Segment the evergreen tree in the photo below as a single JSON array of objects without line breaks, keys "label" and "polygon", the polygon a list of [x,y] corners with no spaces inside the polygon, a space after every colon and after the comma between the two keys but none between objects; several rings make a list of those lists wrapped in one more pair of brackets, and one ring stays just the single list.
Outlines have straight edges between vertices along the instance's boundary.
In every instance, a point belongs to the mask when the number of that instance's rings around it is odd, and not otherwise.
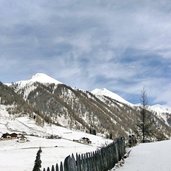
[{"label": "evergreen tree", "polygon": [[40,150],[38,150],[36,158],[35,163],[33,170],[34,171],[42,171],[40,170],[41,168],[41,163],[42,163],[40,158],[40,154],[42,151],[40,146],[39,149]]}]

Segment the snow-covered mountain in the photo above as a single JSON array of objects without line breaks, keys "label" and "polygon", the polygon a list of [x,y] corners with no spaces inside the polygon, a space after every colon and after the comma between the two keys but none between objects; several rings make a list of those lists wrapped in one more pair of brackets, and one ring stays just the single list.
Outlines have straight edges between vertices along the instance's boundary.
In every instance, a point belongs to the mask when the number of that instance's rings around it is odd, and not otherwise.
[{"label": "snow-covered mountain", "polygon": [[170,107],[163,105],[158,104],[150,106],[149,105],[149,109],[152,110],[156,111],[158,114],[161,113],[170,113],[171,115],[171,107]]},{"label": "snow-covered mountain", "polygon": [[27,80],[24,80],[16,82],[16,85],[17,83],[19,87],[22,88],[29,85],[33,84],[37,82],[45,84],[54,84],[59,85],[57,84],[62,84],[61,82],[43,73],[38,73],[34,75],[33,75],[31,79]]},{"label": "snow-covered mountain", "polygon": [[[167,125],[171,126],[171,107],[166,106],[158,104],[155,105],[149,106],[148,105],[148,110],[155,114],[158,117],[164,121]],[[141,106],[141,104],[133,104],[127,101],[120,96],[115,93],[110,91],[105,88],[101,89],[95,89],[91,92],[95,95],[102,100],[105,96],[122,103],[136,108],[137,107]]]},{"label": "snow-covered mountain", "polygon": [[101,96],[106,96],[111,98],[119,102],[133,106],[133,104],[127,101],[120,96],[113,92],[112,92],[105,88],[101,89],[95,89],[92,91],[91,91],[94,95]]},{"label": "snow-covered mountain", "polygon": [[38,73],[34,75],[33,75],[31,79],[27,80],[24,80],[18,81],[15,83],[13,83],[13,85],[8,83],[8,84],[5,85],[12,86],[15,88],[15,92],[20,93],[18,94],[23,94],[24,99],[26,100],[29,94],[37,88],[39,84],[47,85],[47,86],[51,84],[54,84],[56,86],[60,84],[64,84],[63,83],[43,73]]},{"label": "snow-covered mountain", "polygon": [[[44,121],[45,122],[51,123],[69,128],[89,131],[92,129],[96,130],[96,132],[103,134],[107,136],[110,134],[114,137],[123,136],[127,136],[131,133],[137,134],[137,122],[140,115],[139,111],[139,107],[135,106],[124,99],[118,95],[106,89],[97,89],[91,92],[87,91],[83,91],[78,89],[74,89],[42,73],[38,73],[28,80],[21,81],[11,84],[8,88],[9,90],[5,92],[6,88],[2,84],[3,89],[2,90],[3,99],[5,99],[7,94],[10,92],[7,102],[12,99],[10,94],[12,94],[21,100],[22,99],[25,106],[29,106],[23,109],[18,101],[17,104],[19,111],[13,110],[13,114],[21,115],[23,113],[32,117],[36,118],[38,124],[44,125]],[[157,134],[163,132],[164,137],[169,137],[170,133],[164,120],[154,114],[154,116],[156,123],[156,127],[161,127],[155,132],[157,138]],[[25,110],[29,107],[30,111]]]},{"label": "snow-covered mountain", "polygon": [[171,107],[165,106],[166,105],[155,104],[157,105],[148,106],[148,110],[149,110],[155,114],[157,116],[163,120],[167,125],[171,126]]}]

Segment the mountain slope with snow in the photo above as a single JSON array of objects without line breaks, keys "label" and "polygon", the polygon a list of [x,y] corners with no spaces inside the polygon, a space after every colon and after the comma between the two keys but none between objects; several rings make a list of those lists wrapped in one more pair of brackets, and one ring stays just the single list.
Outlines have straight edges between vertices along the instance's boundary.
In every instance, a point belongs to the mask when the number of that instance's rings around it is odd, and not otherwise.
[{"label": "mountain slope with snow", "polygon": [[[36,117],[38,119],[38,123],[43,125],[44,121],[69,128],[90,131],[92,128],[96,130],[96,132],[101,133],[107,136],[112,135],[114,139],[114,137],[123,136],[127,136],[131,133],[137,134],[137,120],[139,120],[140,115],[139,108],[133,105],[125,100],[117,94],[113,93],[106,89],[100,90],[96,90],[92,92],[75,89],[63,84],[58,84],[59,82],[52,78],[44,74],[37,73],[39,74],[34,75],[30,80],[20,81],[11,85],[9,88],[17,94],[33,109],[31,113],[25,112],[30,116],[35,117],[33,112],[37,112]],[[156,116],[152,115],[156,122],[156,127],[161,127],[155,131],[154,138],[158,139],[160,133],[166,138],[170,137],[170,131],[164,121],[160,119]]]},{"label": "mountain slope with snow", "polygon": [[[148,106],[148,110],[158,117],[158,118],[162,120],[169,126],[171,126],[171,107],[163,106],[164,105],[155,104],[157,105]],[[133,104],[127,101],[118,95],[110,91],[105,88],[101,89],[96,89],[91,92],[99,98],[99,99],[104,100],[102,97],[106,97],[105,96],[122,103],[125,104],[126,104],[134,108],[139,107],[141,107],[141,104]]]},{"label": "mountain slope with snow", "polygon": [[149,109],[153,110],[159,113],[170,113],[171,115],[171,107],[166,106],[158,104],[150,106],[149,105]]},{"label": "mountain slope with snow", "polygon": [[26,100],[29,94],[37,88],[39,84],[47,85],[47,86],[51,84],[55,84],[53,85],[57,86],[61,84],[63,84],[63,83],[45,74],[41,73],[35,73],[37,74],[33,75],[31,79],[27,80],[18,81],[14,83],[12,84],[14,85],[8,84],[5,85],[11,86],[16,90],[14,91],[20,94],[23,94],[24,99]]},{"label": "mountain slope with snow", "polygon": [[[98,148],[103,146],[113,141],[102,137],[89,134],[80,131],[76,131],[53,125],[45,123],[43,127],[36,124],[35,120],[27,116],[17,117],[9,114],[6,105],[0,105],[0,136],[5,133],[13,133],[22,134],[26,137],[28,141],[22,142],[18,142],[16,138],[10,139],[0,139],[0,171],[29,171],[33,169],[34,163],[36,156],[36,154],[40,146],[42,148],[42,152],[41,156],[42,166],[46,168],[62,161],[69,155],[77,153],[83,153],[87,152],[94,151]],[[84,137],[89,138],[92,143],[88,145],[72,141],[74,140],[78,140]],[[58,136],[61,138],[52,139],[46,138],[52,136]]]},{"label": "mountain slope with snow", "polygon": [[124,99],[120,96],[115,93],[112,92],[105,88],[101,89],[95,89],[92,91],[91,91],[94,95],[101,96],[106,96],[111,98],[122,103],[127,104],[132,106],[134,104],[132,104]]},{"label": "mountain slope with snow", "polygon": [[167,125],[171,126],[171,108],[170,107],[158,104],[150,106],[148,106],[148,110],[149,110],[155,114],[157,116],[163,120],[164,120],[164,121]]}]

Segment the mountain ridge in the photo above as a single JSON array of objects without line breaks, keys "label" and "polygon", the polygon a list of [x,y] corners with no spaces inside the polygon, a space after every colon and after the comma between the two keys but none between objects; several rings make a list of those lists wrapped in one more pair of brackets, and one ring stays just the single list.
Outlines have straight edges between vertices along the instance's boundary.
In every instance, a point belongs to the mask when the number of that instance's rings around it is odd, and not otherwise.
[{"label": "mountain ridge", "polygon": [[96,89],[98,88],[95,89],[92,91],[91,92],[96,95],[99,96],[106,96],[118,101],[129,105],[132,106],[133,106],[133,104],[127,101],[117,94],[113,92],[108,90],[108,89],[105,88],[101,89]]},{"label": "mountain ridge", "polygon": [[[71,87],[64,84],[60,84],[52,79],[49,79],[52,81],[43,80],[50,77],[46,75],[38,75],[33,77],[29,80],[23,80],[28,84],[23,84],[22,80],[19,85],[18,82],[14,83],[9,86],[16,93],[23,98],[25,102],[31,106],[34,110],[36,114],[36,118],[38,117],[39,124],[43,125],[43,121],[50,123],[63,126],[69,128],[90,131],[88,130],[95,129],[98,133],[105,134],[107,137],[110,133],[114,137],[123,136],[127,136],[132,133],[139,135],[138,130],[137,126],[136,126],[140,119],[140,106],[135,106],[126,101],[121,97],[110,91],[106,89],[100,93],[95,92],[83,91],[79,89],[74,89]],[[167,120],[168,119],[164,120],[160,117],[157,116],[155,112],[151,112],[151,115],[154,119],[156,123],[156,127],[160,126],[154,135],[157,139],[161,139],[165,137],[170,137],[169,128],[169,124],[166,124]],[[34,117],[33,112],[30,116]]]},{"label": "mountain ridge", "polygon": [[[54,85],[62,84],[66,85],[65,84],[57,80],[46,74],[42,73],[37,73],[33,75],[32,75],[31,79],[26,80],[22,80],[14,82],[13,84],[17,84],[21,86],[21,88],[25,87],[26,85],[33,84],[36,82],[38,82],[44,84],[56,84]],[[90,91],[93,94],[99,96],[107,96],[120,102],[123,103],[133,106],[138,106],[142,104],[134,104],[128,101],[119,95],[111,91],[106,88],[95,88],[94,90]],[[171,107],[169,106],[158,104],[152,104],[154,105],[149,105],[154,109],[156,108],[160,110],[161,112],[161,108],[163,110],[167,110],[171,111]],[[9,86],[13,85],[10,83],[4,83],[5,85]],[[88,91],[86,90],[78,89],[82,91]]]}]

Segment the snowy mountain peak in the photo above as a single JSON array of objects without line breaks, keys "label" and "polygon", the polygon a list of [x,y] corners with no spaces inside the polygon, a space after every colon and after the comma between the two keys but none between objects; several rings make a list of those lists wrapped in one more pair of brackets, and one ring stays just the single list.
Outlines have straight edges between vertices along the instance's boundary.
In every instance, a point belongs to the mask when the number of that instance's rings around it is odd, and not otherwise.
[{"label": "snowy mountain peak", "polygon": [[43,73],[38,73],[34,75],[33,75],[30,81],[35,82],[45,83],[49,83],[62,84],[62,83],[47,75]]},{"label": "snowy mountain peak", "polygon": [[100,96],[106,96],[118,101],[129,105],[134,105],[130,103],[115,93],[108,90],[109,89],[104,88],[102,89],[95,89],[91,92],[94,94]]},{"label": "snowy mountain peak", "polygon": [[19,85],[21,86],[19,87],[24,87],[24,86],[32,84],[36,82],[42,83],[45,84],[53,84],[51,83],[58,84],[62,84],[62,83],[47,75],[43,73],[38,73],[34,75],[33,75],[31,79],[30,80],[26,80],[15,82]]}]

